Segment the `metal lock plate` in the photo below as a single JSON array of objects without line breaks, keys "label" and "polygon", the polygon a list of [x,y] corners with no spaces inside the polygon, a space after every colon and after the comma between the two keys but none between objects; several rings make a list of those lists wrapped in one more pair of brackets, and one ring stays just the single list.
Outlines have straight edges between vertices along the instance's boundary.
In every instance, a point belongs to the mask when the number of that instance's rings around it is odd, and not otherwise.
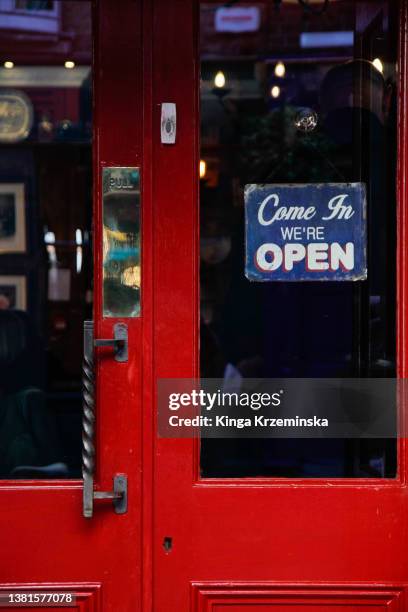
[{"label": "metal lock plate", "polygon": [[176,138],[177,119],[176,118],[176,105],[173,103],[162,103],[161,108],[161,144],[175,144]]}]

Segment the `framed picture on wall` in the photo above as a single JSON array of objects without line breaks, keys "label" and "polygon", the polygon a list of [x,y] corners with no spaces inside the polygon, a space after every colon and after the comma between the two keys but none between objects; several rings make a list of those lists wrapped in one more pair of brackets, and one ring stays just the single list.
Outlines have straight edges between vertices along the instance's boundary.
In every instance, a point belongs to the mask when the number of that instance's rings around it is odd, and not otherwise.
[{"label": "framed picture on wall", "polygon": [[24,183],[0,183],[0,254],[15,253],[25,253],[27,248],[26,229],[25,200],[25,187]]},{"label": "framed picture on wall", "polygon": [[0,310],[27,310],[27,285],[26,276],[22,275],[0,275]]}]

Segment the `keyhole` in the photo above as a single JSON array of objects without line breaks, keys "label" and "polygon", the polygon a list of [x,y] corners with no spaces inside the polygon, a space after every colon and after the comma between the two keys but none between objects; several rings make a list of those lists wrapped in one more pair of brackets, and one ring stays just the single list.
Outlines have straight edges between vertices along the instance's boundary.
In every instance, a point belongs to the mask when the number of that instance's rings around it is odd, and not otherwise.
[{"label": "keyhole", "polygon": [[172,548],[172,538],[170,537],[165,537],[163,541],[163,547],[166,553],[167,553],[171,552]]}]

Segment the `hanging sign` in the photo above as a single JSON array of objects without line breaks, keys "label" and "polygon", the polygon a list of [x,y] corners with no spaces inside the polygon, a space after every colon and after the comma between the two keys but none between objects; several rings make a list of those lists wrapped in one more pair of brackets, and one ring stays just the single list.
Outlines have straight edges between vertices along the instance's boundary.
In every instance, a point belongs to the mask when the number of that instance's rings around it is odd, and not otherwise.
[{"label": "hanging sign", "polygon": [[366,279],[366,190],[364,183],[313,184],[245,185],[246,232],[246,277],[252,281],[353,281]]},{"label": "hanging sign", "polygon": [[215,13],[215,30],[218,32],[230,32],[234,33],[247,32],[254,32],[260,29],[261,18],[260,9],[257,7],[219,7]]}]

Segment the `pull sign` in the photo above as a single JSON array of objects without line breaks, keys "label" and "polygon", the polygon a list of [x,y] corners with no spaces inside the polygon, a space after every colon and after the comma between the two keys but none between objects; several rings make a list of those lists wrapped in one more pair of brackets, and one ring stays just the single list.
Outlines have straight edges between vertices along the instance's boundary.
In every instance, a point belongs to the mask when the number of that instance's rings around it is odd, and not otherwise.
[{"label": "pull sign", "polygon": [[176,138],[176,105],[173,103],[162,103],[161,108],[161,144],[175,144]]},{"label": "pull sign", "polygon": [[141,192],[139,167],[103,167],[102,172],[103,195],[102,200],[103,235],[101,248],[103,255],[102,267],[103,279],[103,317],[140,317],[141,304]]}]

